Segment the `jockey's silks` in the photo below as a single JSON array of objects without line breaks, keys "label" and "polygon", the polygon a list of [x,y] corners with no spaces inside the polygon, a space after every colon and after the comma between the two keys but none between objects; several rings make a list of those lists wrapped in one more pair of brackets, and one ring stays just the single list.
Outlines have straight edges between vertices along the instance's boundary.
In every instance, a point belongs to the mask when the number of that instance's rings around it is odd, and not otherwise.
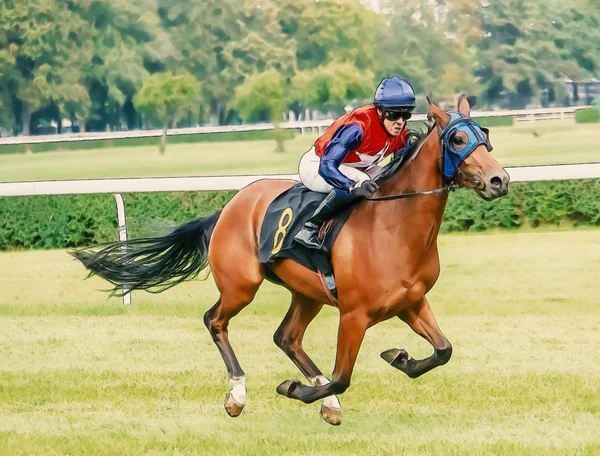
[{"label": "jockey's silks", "polygon": [[347,189],[354,184],[352,180],[342,174],[338,168],[342,164],[356,168],[362,171],[367,171],[388,156],[406,145],[408,129],[406,125],[399,137],[389,135],[380,121],[376,107],[372,105],[366,105],[338,118],[315,143],[315,152],[321,159],[319,174],[329,183],[337,188]]}]

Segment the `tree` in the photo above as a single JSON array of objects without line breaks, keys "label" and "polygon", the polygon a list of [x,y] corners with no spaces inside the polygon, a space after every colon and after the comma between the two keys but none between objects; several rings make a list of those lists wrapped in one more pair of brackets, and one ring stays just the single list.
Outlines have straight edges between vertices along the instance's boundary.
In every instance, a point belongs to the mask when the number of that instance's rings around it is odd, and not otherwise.
[{"label": "tree", "polygon": [[200,84],[194,77],[188,74],[178,75],[169,72],[167,73],[157,73],[146,79],[141,89],[135,96],[133,101],[135,108],[162,123],[163,132],[159,148],[161,155],[165,153],[167,130],[178,118],[190,112],[195,112],[199,108]]},{"label": "tree", "polygon": [[543,90],[555,91],[562,85],[565,77],[576,79],[585,76],[588,72],[580,64],[567,43],[572,41],[572,36],[576,36],[577,24],[570,23],[573,16],[564,15],[572,7],[556,0],[544,2],[527,2],[523,0],[490,0],[489,7],[478,9],[478,18],[485,36],[477,45],[477,67],[475,73],[482,81],[484,88],[483,95],[485,100],[489,102],[497,101],[501,98],[509,100],[513,107],[522,107]]},{"label": "tree", "polygon": [[29,135],[31,119],[33,113],[54,103],[59,104],[64,102],[75,103],[85,108],[89,101],[86,91],[82,89],[83,74],[91,59],[90,31],[87,25],[72,9],[72,2],[55,2],[48,0],[29,0],[25,2],[13,0],[4,0],[0,5],[0,85],[10,88],[13,95],[12,105],[20,105],[20,122],[23,135]]},{"label": "tree", "polygon": [[[600,40],[600,8],[595,0],[574,0],[566,4],[559,4],[563,7],[560,15],[554,19],[556,28],[561,34],[553,39],[561,60],[566,61],[572,60],[582,72],[578,74],[567,74],[566,77],[572,79],[576,76],[588,78],[600,77]],[[564,97],[560,97],[561,93],[558,89],[555,98],[563,101]],[[560,84],[554,84],[560,89],[564,88],[561,80]]]},{"label": "tree", "polygon": [[292,80],[292,85],[295,90],[295,96],[307,106],[311,108],[331,108],[338,111],[342,110],[344,106],[350,102],[360,102],[373,96],[374,90],[374,74],[370,71],[361,71],[349,63],[341,63],[333,62],[316,69],[298,73]]},{"label": "tree", "polygon": [[253,0],[190,0],[184,4],[178,0],[159,0],[159,13],[164,28],[168,33],[176,51],[165,63],[168,68],[181,67],[203,82],[203,97],[210,107],[212,123],[221,123],[231,118],[227,108],[233,106],[230,102],[234,94],[234,90],[249,76],[266,71],[272,68],[289,77],[295,73],[295,44],[282,33],[276,17],[278,9],[272,0],[257,2]]},{"label": "tree", "polygon": [[276,152],[284,152],[284,136],[279,126],[283,114],[288,104],[289,99],[286,95],[286,90],[283,79],[279,73],[273,69],[257,74],[250,77],[241,85],[236,88],[235,95],[231,105],[236,108],[245,121],[254,121],[260,119],[261,116],[266,116],[273,123],[275,128]]},{"label": "tree", "polygon": [[380,45],[376,50],[379,64],[377,74],[379,78],[397,74],[409,80],[417,92],[446,96],[458,91],[471,93],[477,89],[477,83],[472,72],[472,63],[473,53],[470,47],[479,34],[478,28],[472,23],[471,10],[475,7],[472,0],[454,0],[450,1],[428,0],[413,2],[406,0],[392,0],[385,25],[379,29],[379,39]]},{"label": "tree", "polygon": [[376,32],[383,19],[360,4],[359,0],[273,0],[277,5],[277,22],[282,32],[295,42],[297,66],[301,70],[310,70],[334,61],[347,62],[362,70],[372,68],[374,64],[374,55],[373,51],[377,45],[376,38]]},{"label": "tree", "polygon": [[[85,130],[89,121],[91,129],[104,129],[108,126],[116,126],[120,125],[124,107],[139,89],[149,73],[146,64],[151,68],[154,62],[165,60],[172,52],[172,46],[166,33],[161,29],[155,0],[131,0],[124,2],[117,0],[96,0],[92,2],[78,2],[76,12],[87,22],[92,34],[92,58],[85,74],[85,85],[90,95],[91,105],[87,113],[75,111],[73,104],[69,106],[71,113],[78,120],[81,130]],[[131,129],[136,123],[128,122]]]}]

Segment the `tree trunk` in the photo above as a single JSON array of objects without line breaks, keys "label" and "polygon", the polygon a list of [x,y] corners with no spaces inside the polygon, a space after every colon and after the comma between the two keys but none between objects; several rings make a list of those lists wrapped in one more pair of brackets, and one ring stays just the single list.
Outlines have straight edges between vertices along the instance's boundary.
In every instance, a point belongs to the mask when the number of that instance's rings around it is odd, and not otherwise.
[{"label": "tree trunk", "polygon": [[[22,103],[21,112],[22,134],[24,136],[30,136],[31,131],[30,130],[31,123],[32,113],[27,103],[23,101]],[[25,144],[25,153],[32,153],[31,144]]]},{"label": "tree trunk", "polygon": [[223,104],[218,101],[214,100],[211,104],[210,124],[214,126],[220,125],[222,119],[221,119],[223,112]]},{"label": "tree trunk", "polygon": [[276,147],[275,152],[278,153],[284,153],[285,151],[284,141],[285,139],[285,132],[283,129],[279,128],[278,122],[275,126],[274,132],[274,136],[276,143]]},{"label": "tree trunk", "polygon": [[163,124],[163,130],[160,143],[159,148],[160,155],[164,155],[166,149],[167,137],[167,131],[169,124],[169,120],[166,120]]},{"label": "tree trunk", "polygon": [[31,110],[26,102],[22,102],[21,112],[22,134],[24,136],[30,136],[30,129],[32,114]]},{"label": "tree trunk", "polygon": [[86,124],[85,119],[80,119],[82,120],[78,120],[79,130],[79,132],[83,133],[86,132]]}]

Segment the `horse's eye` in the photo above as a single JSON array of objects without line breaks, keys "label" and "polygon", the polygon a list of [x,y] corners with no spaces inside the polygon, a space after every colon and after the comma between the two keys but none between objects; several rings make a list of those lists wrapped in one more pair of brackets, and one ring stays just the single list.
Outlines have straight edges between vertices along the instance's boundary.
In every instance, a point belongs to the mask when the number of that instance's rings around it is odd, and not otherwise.
[{"label": "horse's eye", "polygon": [[455,136],[451,139],[453,143],[453,144],[458,145],[464,144],[464,140],[461,137]]}]

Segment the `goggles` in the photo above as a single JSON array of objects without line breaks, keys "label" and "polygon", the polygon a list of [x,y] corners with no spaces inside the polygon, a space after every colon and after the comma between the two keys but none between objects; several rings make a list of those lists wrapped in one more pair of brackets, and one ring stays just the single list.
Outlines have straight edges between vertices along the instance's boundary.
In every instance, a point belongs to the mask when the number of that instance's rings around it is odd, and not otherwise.
[{"label": "goggles", "polygon": [[383,114],[385,118],[386,119],[390,121],[396,121],[400,119],[401,117],[405,121],[409,120],[412,116],[412,112],[402,111],[397,111],[385,110],[384,109]]}]

